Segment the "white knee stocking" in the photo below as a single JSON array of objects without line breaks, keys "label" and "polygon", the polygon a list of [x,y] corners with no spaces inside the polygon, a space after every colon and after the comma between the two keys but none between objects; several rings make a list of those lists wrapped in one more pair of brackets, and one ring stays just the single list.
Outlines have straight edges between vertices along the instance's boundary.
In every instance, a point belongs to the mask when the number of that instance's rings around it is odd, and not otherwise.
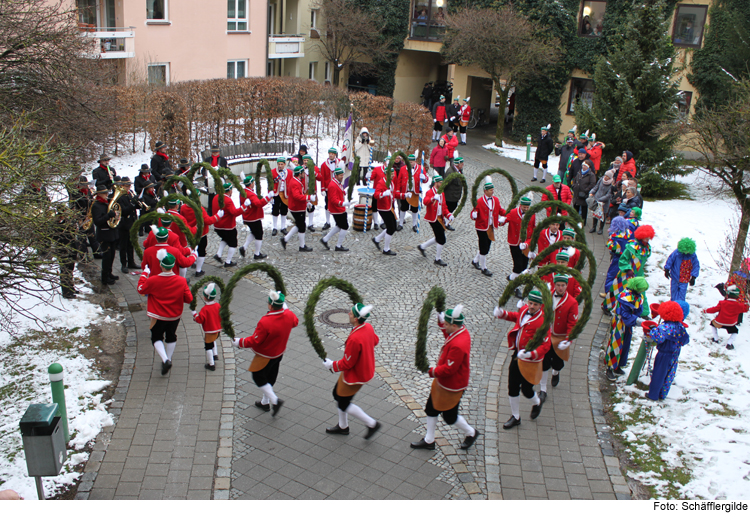
[{"label": "white knee stocking", "polygon": [[374,427],[377,422],[371,417],[364,412],[360,407],[355,404],[350,403],[345,412],[360,420],[365,423],[369,427]]},{"label": "white knee stocking", "polygon": [[384,231],[383,230],[380,234],[375,237],[375,239],[377,242],[381,242],[384,238],[386,236],[386,232]]},{"label": "white knee stocking", "polygon": [[340,231],[338,235],[338,240],[336,248],[337,247],[342,247],[343,242],[347,235],[347,231]]},{"label": "white knee stocking", "polygon": [[538,169],[536,168],[532,169],[534,170],[534,179],[536,179],[538,175]]},{"label": "white knee stocking", "polygon": [[434,237],[419,245],[423,249],[425,249],[435,244],[436,244],[436,240]]},{"label": "white knee stocking", "polygon": [[337,409],[338,411],[338,424],[340,428],[344,429],[348,428],[348,415],[346,411],[342,411],[341,409]]},{"label": "white knee stocking", "polygon": [[235,254],[237,248],[231,248],[231,246],[228,250],[226,262],[227,264],[231,263],[233,255]]},{"label": "white knee stocking", "polygon": [[255,240],[255,255],[259,255],[261,253],[262,241],[263,240]]},{"label": "white knee stocking", "polygon": [[272,216],[272,225],[273,229],[277,229],[278,216]]},{"label": "white knee stocking", "polygon": [[329,232],[328,234],[323,237],[323,241],[327,242],[333,238],[340,230],[339,226],[334,226]]},{"label": "white knee stocking", "polygon": [[282,215],[284,216],[281,216],[281,220],[280,228],[282,229],[286,229],[287,219],[286,215]]},{"label": "white knee stocking", "polygon": [[413,212],[411,212],[412,222],[413,226],[417,226],[418,222],[417,213]]},{"label": "white knee stocking", "polygon": [[474,263],[479,263],[480,256],[481,256],[479,252],[477,252],[477,253],[473,260]]},{"label": "white knee stocking", "polygon": [[173,356],[176,346],[176,342],[177,341],[169,343],[169,342],[165,343],[165,347],[167,359],[171,360]]},{"label": "white knee stocking", "polygon": [[520,419],[520,395],[515,397],[509,397],[510,405],[512,414],[516,419]]},{"label": "white knee stocking", "polygon": [[301,248],[305,247],[305,233],[298,233],[299,247]]},{"label": "white knee stocking", "polygon": [[207,363],[212,366],[215,364],[214,361],[213,349],[207,349],[206,351]]},{"label": "white knee stocking", "polygon": [[221,257],[225,248],[227,247],[227,243],[222,240],[223,241],[220,241],[216,255],[219,257]]},{"label": "white knee stocking", "polygon": [[718,331],[716,327],[712,325],[711,326],[713,337],[714,340],[718,341],[719,339]]},{"label": "white knee stocking", "polygon": [[205,261],[205,257],[197,257],[196,260],[196,272],[198,272],[202,271],[202,267]]},{"label": "white knee stocking", "polygon": [[388,235],[387,232],[384,238],[384,251],[386,251],[386,252],[390,250],[390,244],[392,237],[391,235]]},{"label": "white knee stocking", "polygon": [[330,224],[330,214],[329,210],[325,210],[325,216],[327,225],[328,224]]},{"label": "white knee stocking", "polygon": [[308,213],[308,225],[309,227],[313,227],[314,221],[314,211]]},{"label": "white knee stocking", "polygon": [[263,392],[265,397],[268,401],[274,405],[278,404],[278,398],[274,392],[272,386],[268,383],[258,388]]},{"label": "white knee stocking", "polygon": [[284,240],[288,242],[294,234],[298,233],[298,229],[295,224],[295,226],[292,227],[284,238]]},{"label": "white knee stocking", "polygon": [[179,275],[184,278],[185,277],[187,276],[187,268],[184,268],[180,267],[179,270]]},{"label": "white knee stocking", "polygon": [[403,226],[405,220],[406,212],[407,211],[399,211],[399,225],[402,226]]},{"label": "white knee stocking", "polygon": [[549,372],[549,370],[545,370],[542,375],[540,383],[540,391],[545,392],[547,391],[547,384]]},{"label": "white knee stocking", "polygon": [[736,334],[730,334],[727,344],[728,345],[733,345],[736,338],[738,334],[734,333]]},{"label": "white knee stocking", "polygon": [[468,436],[474,436],[476,430],[471,426],[467,423],[463,416],[459,415],[455,424],[456,428],[463,433]]},{"label": "white knee stocking", "polygon": [[441,260],[441,252],[442,254],[443,245],[437,243],[436,248],[435,260]]},{"label": "white knee stocking", "polygon": [[249,232],[243,245],[243,247],[246,251],[249,247],[250,243],[254,241],[255,239],[251,232]]},{"label": "white knee stocking", "polygon": [[153,343],[154,348],[156,352],[160,357],[162,361],[162,362],[166,362],[168,359],[165,349],[165,346],[163,341],[157,341]]},{"label": "white knee stocking", "polygon": [[480,255],[479,258],[479,264],[481,269],[486,269],[486,255]]},{"label": "white knee stocking", "polygon": [[434,442],[435,438],[435,433],[437,425],[438,417],[426,417],[426,433],[424,438],[425,442],[430,443]]},{"label": "white knee stocking", "polygon": [[534,405],[539,405],[541,402],[537,393],[536,394],[535,392],[533,397],[529,399],[533,406]]}]

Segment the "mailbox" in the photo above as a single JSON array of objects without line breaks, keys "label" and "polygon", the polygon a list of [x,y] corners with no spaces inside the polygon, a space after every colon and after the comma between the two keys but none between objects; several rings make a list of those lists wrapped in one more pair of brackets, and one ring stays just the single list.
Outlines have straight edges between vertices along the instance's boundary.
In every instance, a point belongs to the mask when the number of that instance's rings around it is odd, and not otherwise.
[{"label": "mailbox", "polygon": [[57,476],[67,456],[64,435],[60,416],[56,416],[58,404],[31,404],[20,421],[20,426],[29,477]]}]

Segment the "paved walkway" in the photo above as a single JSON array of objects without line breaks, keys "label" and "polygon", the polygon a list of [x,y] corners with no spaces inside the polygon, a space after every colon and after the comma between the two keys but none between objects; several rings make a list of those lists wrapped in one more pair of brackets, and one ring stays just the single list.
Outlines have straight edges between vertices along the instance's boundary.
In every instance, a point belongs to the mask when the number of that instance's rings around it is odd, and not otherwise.
[{"label": "paved walkway", "polygon": [[[506,284],[511,260],[504,231],[487,259],[494,276],[487,279],[469,265],[476,251],[476,236],[467,213],[461,213],[442,256],[448,268],[436,268],[415,249],[428,235],[412,233],[410,223],[393,238],[394,259],[378,254],[366,234],[351,232],[346,240],[350,253],[326,252],[319,242],[320,230],[307,239],[314,253],[298,253],[293,242],[285,252],[276,237],[265,236],[263,250],[281,271],[288,287],[290,308],[300,316],[309,292],[319,280],[332,274],[354,283],[366,301],[375,305],[372,323],[379,337],[377,377],[362,389],[354,400],[384,426],[369,442],[362,439],[366,427],[352,418],[350,437],[327,436],[324,428],[336,422],[336,408],[330,393],[336,378],[322,368],[301,325],[292,334],[276,388],[285,405],[275,419],[252,404],[260,396],[246,369],[252,356],[245,350],[234,351],[228,338],[222,338],[216,372],[205,372],[202,336],[186,307],[180,326],[173,370],[163,378],[150,341],[144,300],[135,292],[136,276],[123,277],[112,290],[123,308],[129,310],[126,358],[113,406],[118,422],[100,435],[79,488],[78,498],[173,498],[196,499],[331,498],[416,499],[629,498],[629,492],[607,438],[599,393],[601,322],[597,306],[562,375],[537,420],[528,420],[529,403],[522,401],[522,426],[503,432],[501,425],[510,414],[506,386],[508,353],[504,342],[510,324],[492,319],[492,309]],[[468,453],[457,449],[463,435],[440,422],[436,452],[412,451],[408,444],[424,435],[423,407],[432,381],[414,368],[415,324],[426,292],[437,283],[446,290],[448,305],[464,303],[473,343],[471,386],[462,399],[461,413],[484,434]],[[237,335],[248,335],[266,309],[267,277],[250,275],[236,288],[232,310]],[[503,167],[523,183],[530,180],[531,168],[472,146],[463,148],[469,180],[488,167]],[[348,330],[318,322],[317,326],[330,357],[339,359]],[[350,307],[347,297],[329,289],[319,301],[317,314]],[[593,292],[599,292],[607,259],[603,237],[588,235],[600,269]],[[434,364],[441,342],[435,329],[430,330],[428,342],[429,360]],[[497,179],[501,203],[508,204],[511,195],[507,185]],[[206,262],[206,272],[228,278],[231,274]],[[219,242],[210,235],[209,255]],[[469,142],[481,143],[475,133]]]}]

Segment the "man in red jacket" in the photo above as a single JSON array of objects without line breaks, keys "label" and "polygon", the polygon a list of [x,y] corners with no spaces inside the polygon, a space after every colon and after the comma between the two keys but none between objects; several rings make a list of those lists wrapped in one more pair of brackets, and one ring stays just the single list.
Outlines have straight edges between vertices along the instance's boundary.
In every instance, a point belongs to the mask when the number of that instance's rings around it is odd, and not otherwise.
[{"label": "man in red jacket", "polygon": [[505,221],[508,225],[508,233],[507,238],[513,262],[513,268],[512,273],[508,276],[508,280],[512,280],[528,268],[529,257],[522,252],[527,249],[530,242],[530,238],[534,230],[536,221],[534,216],[529,220],[526,235],[521,235],[521,225],[525,214],[529,209],[531,205],[531,199],[525,195],[519,202],[519,206],[508,212]]},{"label": "man in red jacket", "polygon": [[374,347],[380,342],[371,325],[366,322],[370,315],[373,306],[356,303],[349,313],[349,321],[353,328],[348,337],[345,344],[344,356],[341,360],[333,361],[327,358],[323,362],[324,368],[334,373],[341,373],[333,390],[333,397],[338,407],[338,422],[335,426],[326,428],[326,433],[330,434],[349,435],[348,415],[352,415],[364,422],[368,430],[364,438],[369,439],[381,428],[381,424],[363,411],[358,405],[351,403],[354,396],[364,384],[368,382],[374,377],[375,369]]},{"label": "man in red jacket", "polygon": [[402,193],[395,190],[395,186],[392,180],[388,188],[386,178],[379,178],[375,186],[374,198],[377,200],[377,205],[379,213],[387,229],[371,239],[380,251],[380,242],[384,240],[384,247],[382,253],[385,255],[394,256],[397,254],[390,249],[390,243],[393,235],[397,229],[397,223],[393,207],[393,201],[396,199],[407,199],[411,197],[412,193]]},{"label": "man in red jacket", "polygon": [[426,433],[424,438],[410,444],[412,449],[435,450],[435,433],[438,417],[441,413],[447,425],[455,425],[466,436],[460,448],[466,450],[474,444],[480,433],[477,429],[469,425],[459,413],[460,400],[469,383],[470,373],[470,358],[471,338],[464,324],[463,306],[459,304],[451,310],[446,310],[445,314],[438,314],[438,325],[443,333],[445,340],[436,366],[429,369],[428,374],[434,379],[425,409],[426,419]]},{"label": "man in red jacket", "polygon": [[280,215],[281,216],[280,227],[281,234],[287,235],[286,224],[286,216],[288,213],[288,206],[283,201],[280,195],[281,192],[286,192],[286,179],[292,177],[292,170],[287,168],[287,160],[284,156],[277,158],[277,168],[272,169],[272,176],[274,183],[274,189],[273,187],[274,196],[272,210],[272,219],[273,225],[272,236],[277,236],[277,223]]},{"label": "man in red jacket", "polygon": [[543,371],[540,386],[539,396],[542,403],[547,399],[547,385],[549,370],[552,369],[552,378],[551,383],[554,388],[558,385],[560,371],[564,366],[564,361],[569,358],[571,342],[567,338],[578,320],[579,308],[575,298],[566,292],[569,276],[562,274],[554,274],[554,280],[553,305],[555,316],[551,333],[551,345],[548,353],[543,358]]},{"label": "man in red jacket", "polygon": [[437,142],[443,129],[443,125],[447,120],[447,112],[445,96],[441,95],[438,102],[436,102],[432,109],[434,125],[432,138],[433,142]]},{"label": "man in red jacket", "polygon": [[286,192],[288,199],[288,205],[294,219],[295,225],[280,241],[285,250],[288,242],[296,233],[298,235],[299,245],[299,251],[304,252],[309,252],[313,249],[305,245],[306,220],[305,218],[308,202],[316,197],[306,194],[307,189],[304,184],[304,169],[302,164],[294,168],[292,177],[286,179]]},{"label": "man in red jacket", "polygon": [[490,249],[492,240],[495,240],[494,230],[504,223],[505,219],[505,210],[501,207],[499,199],[494,196],[494,185],[490,180],[484,183],[484,196],[477,200],[477,204],[471,214],[471,218],[475,221],[475,228],[477,232],[479,248],[478,252],[472,261],[472,265],[486,276],[491,277],[492,273],[486,268],[486,257]]},{"label": "man in red jacket", "polygon": [[[179,241],[179,237],[172,231],[168,229],[171,224],[171,220],[167,221],[164,219],[159,221],[167,232],[168,237],[166,241],[167,244],[180,250],[184,256],[188,256],[191,252],[190,248],[182,247]],[[143,243],[144,250],[157,244],[156,234],[160,228],[151,223],[148,235]]]},{"label": "man in red jacket", "polygon": [[[562,233],[559,228],[561,224],[557,223],[551,223],[548,228],[542,230],[537,241],[537,252],[529,252],[529,259],[534,259],[539,254],[540,254],[551,245],[562,240]],[[553,252],[539,262],[539,268],[547,264],[554,262],[554,256],[557,252]]]},{"label": "man in red jacket", "polygon": [[158,257],[159,251],[163,249],[174,256],[179,267],[188,268],[194,263],[196,258],[192,251],[188,248],[176,247],[168,244],[168,238],[170,231],[163,227],[156,228],[155,234],[156,244],[144,250],[142,261],[141,269],[145,270],[147,266],[150,269],[158,269],[160,260]]},{"label": "man in red jacket", "polygon": [[334,218],[335,226],[330,230],[328,234],[321,239],[321,243],[327,250],[330,249],[328,243],[332,238],[338,234],[337,244],[334,251],[345,252],[350,250],[342,245],[348,231],[349,226],[347,216],[347,208],[356,202],[345,200],[345,190],[342,182],[344,174],[343,168],[337,167],[334,171],[334,176],[329,185],[327,195],[327,202]]},{"label": "man in red jacket", "polygon": [[446,133],[446,134],[441,137],[445,140],[445,145],[448,150],[448,156],[450,160],[450,164],[454,158],[454,152],[459,143],[458,136],[456,136],[453,129],[449,128]]},{"label": "man in red jacket", "polygon": [[[205,208],[200,205],[201,212],[203,220],[203,232],[197,250],[196,266],[195,277],[201,277],[206,273],[201,269],[205,261],[207,244],[207,236],[210,225],[214,225],[218,220],[224,216],[224,210],[219,210],[214,216],[209,216]],[[193,230],[197,229],[197,221],[194,210],[188,204],[183,204],[180,209],[180,213],[184,217],[188,224]],[[193,196],[195,203],[200,204],[200,191],[196,188],[196,194]]]},{"label": "man in red jacket", "polygon": [[204,348],[206,352],[207,362],[204,366],[207,370],[215,371],[215,362],[218,358],[215,343],[222,329],[220,315],[220,304],[215,301],[218,292],[215,283],[211,282],[204,287],[203,292],[204,305],[200,312],[192,311],[192,315],[195,322],[201,325],[204,333]]},{"label": "man in red jacket", "polygon": [[172,359],[176,346],[176,332],[183,310],[183,305],[192,301],[193,297],[185,278],[175,275],[172,270],[176,262],[175,256],[162,247],[157,254],[161,273],[152,277],[150,268],[146,265],[140,277],[138,284],[138,292],[142,295],[147,295],[147,315],[152,318],[151,335],[151,340],[155,350],[162,360],[161,374],[165,376],[172,366]]},{"label": "man in red jacket", "polygon": [[740,294],[739,288],[735,285],[730,285],[726,290],[726,299],[719,302],[716,306],[702,310],[705,313],[717,313],[717,316],[710,322],[712,329],[713,335],[712,339],[715,343],[719,343],[718,328],[722,328],[726,330],[729,336],[726,348],[730,350],[734,350],[734,342],[738,334],[738,315],[748,312],[748,304],[739,300]]},{"label": "man in red jacket", "polygon": [[519,362],[525,362],[524,367],[529,367],[542,362],[550,347],[549,333],[542,343],[534,350],[526,350],[526,346],[538,329],[542,326],[544,321],[543,300],[541,293],[535,289],[529,293],[527,304],[522,307],[519,312],[508,312],[499,307],[495,307],[494,314],[497,318],[514,322],[514,326],[508,334],[508,345],[513,354],[509,369],[508,387],[510,404],[512,414],[509,420],[503,425],[503,429],[510,429],[520,425],[520,393],[522,392],[526,398],[530,399],[533,406],[530,416],[532,420],[537,418],[541,411],[543,403],[539,397],[534,391],[534,385],[537,380],[529,380],[524,377],[519,366]]},{"label": "man in red jacket", "polygon": [[339,152],[335,146],[328,149],[328,159],[324,160],[320,167],[320,171],[316,179],[321,182],[321,191],[325,199],[325,213],[326,221],[321,230],[326,230],[331,227],[330,220],[329,199],[327,195],[327,191],[333,177],[334,170],[338,167],[343,168],[343,162],[337,158]]},{"label": "man in red jacket", "polygon": [[242,212],[243,222],[249,229],[244,245],[239,250],[242,257],[245,257],[246,252],[251,242],[254,242],[254,252],[253,256],[254,260],[264,259],[268,256],[261,253],[262,242],[263,238],[263,229],[262,220],[264,217],[263,207],[272,201],[275,195],[272,189],[265,198],[261,199],[257,196],[253,189],[254,175],[249,175],[244,179],[243,183],[245,187],[246,198],[243,203]]},{"label": "man in red jacket", "polygon": [[272,416],[276,416],[284,401],[279,399],[273,390],[278,374],[279,365],[286,348],[291,331],[299,322],[295,314],[286,308],[284,294],[277,291],[270,291],[268,299],[268,313],[260,319],[252,336],[244,338],[237,338],[232,341],[235,347],[252,349],[255,355],[249,368],[255,383],[263,393],[262,399],[255,402],[255,406],[267,413],[273,408]]},{"label": "man in red jacket", "polygon": [[424,203],[426,207],[425,217],[425,221],[429,223],[433,231],[434,237],[416,247],[425,258],[426,256],[425,249],[432,245],[436,245],[436,250],[434,264],[443,267],[448,265],[441,260],[442,249],[446,242],[445,229],[453,220],[453,216],[448,209],[443,194],[438,193],[438,189],[443,180],[442,176],[436,173],[433,178],[433,186],[425,193]]},{"label": "man in red jacket", "polygon": [[[562,184],[562,179],[558,174],[553,177],[553,183],[545,189],[551,192],[555,199],[570,205],[572,204],[572,192],[569,186]],[[565,216],[569,215],[566,211],[558,208],[558,214]],[[548,217],[552,215],[552,208],[548,207],[546,210]],[[540,200],[544,201],[548,201],[548,197],[545,193]]]},{"label": "man in red jacket", "polygon": [[[236,218],[242,214],[242,209],[235,207],[232,198],[232,184],[229,182],[223,184],[224,194],[224,208],[220,207],[218,194],[213,198],[212,211],[223,211],[224,215],[214,224],[214,231],[221,239],[216,253],[214,259],[220,263],[224,262],[224,268],[229,268],[237,265],[232,259],[238,245],[236,222]],[[222,260],[222,256],[224,249],[228,247],[226,262]]]}]

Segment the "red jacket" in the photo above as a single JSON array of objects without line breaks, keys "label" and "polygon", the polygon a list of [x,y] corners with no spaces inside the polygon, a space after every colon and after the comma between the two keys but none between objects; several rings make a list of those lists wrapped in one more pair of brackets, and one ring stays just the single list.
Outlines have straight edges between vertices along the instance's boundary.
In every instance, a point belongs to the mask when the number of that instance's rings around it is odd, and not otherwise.
[{"label": "red jacket", "polygon": [[527,232],[524,240],[521,240],[521,226],[523,218],[520,211],[520,206],[508,212],[506,216],[506,222],[508,225],[508,232],[507,239],[510,246],[518,246],[521,242],[525,242],[528,245],[536,223],[535,216],[530,219],[528,223]]},{"label": "red jacket", "polygon": [[240,348],[250,348],[257,354],[264,357],[273,359],[282,355],[285,351],[291,330],[298,325],[298,319],[294,313],[287,309],[271,310],[260,319],[252,336],[244,338],[240,340]]},{"label": "red jacket", "polygon": [[[386,211],[391,210],[393,201],[395,199],[403,199],[404,197],[403,193],[395,191],[395,186],[393,180],[392,181],[389,189],[386,186],[386,178],[379,178],[375,186],[374,198],[377,200],[377,206],[379,211]],[[384,197],[382,194],[390,189],[391,195]]]},{"label": "red jacket", "polygon": [[[183,203],[180,210],[180,213],[194,232],[197,227],[197,223],[195,213],[191,207]],[[201,205],[201,209],[203,221],[203,229],[202,236],[206,236],[209,230],[207,226],[215,224],[219,217],[215,215],[209,217],[206,211]]]},{"label": "red jacket", "polygon": [[293,212],[305,212],[307,205],[307,196],[306,192],[307,190],[304,186],[303,181],[296,176],[286,179],[286,192],[289,210]]},{"label": "red jacket", "polygon": [[495,196],[492,197],[491,202],[486,195],[483,195],[477,199],[477,204],[472,212],[476,212],[477,216],[475,220],[475,229],[479,231],[489,231],[490,215],[490,211],[489,204],[492,203],[493,205],[491,216],[492,216],[492,226],[497,229],[500,225],[499,220],[499,216],[505,216],[506,212],[500,204],[499,198]]},{"label": "red jacket", "polygon": [[169,321],[179,320],[183,311],[183,305],[192,301],[193,297],[186,279],[170,271],[151,276],[142,273],[138,283],[138,292],[142,295],[148,295],[147,304],[147,315],[155,319]]},{"label": "red jacket", "polygon": [[467,122],[470,120],[471,114],[471,109],[470,105],[466,104],[465,104],[461,107],[460,114],[460,120],[463,122]]},{"label": "red jacket", "polygon": [[274,184],[273,189],[274,193],[279,194],[281,186],[281,190],[285,190],[285,182],[287,177],[291,177],[293,173],[290,169],[285,169],[280,176],[278,171],[275,167],[272,171],[272,176]]},{"label": "red jacket", "polygon": [[396,174],[394,174],[393,179],[396,191],[403,193],[406,193],[408,189],[408,170],[405,165],[400,168]]},{"label": "red jacket", "polygon": [[[427,208],[423,219],[428,222],[436,222],[437,220],[438,213],[444,218],[448,219],[452,218],[452,215],[448,209],[443,194],[438,194],[432,186],[426,193],[423,202]],[[438,199],[436,200],[432,200],[435,195]]]},{"label": "red jacket", "polygon": [[436,107],[434,120],[435,118],[439,123],[443,123],[446,119],[447,118],[446,105],[441,104]]},{"label": "red jacket", "polygon": [[560,298],[554,297],[555,294],[553,293],[553,302],[557,302],[554,309],[555,313],[555,319],[551,330],[551,334],[558,337],[568,337],[572,329],[577,322],[579,309],[578,304],[574,298],[567,292]]},{"label": "red jacket", "polygon": [[[176,221],[173,221],[169,228],[173,232],[179,237],[179,242],[181,246],[186,247],[188,246],[188,241],[185,234],[180,227]],[[183,216],[176,210],[168,210],[167,213],[183,220],[188,227],[191,233],[195,235],[197,229],[196,225],[190,225],[184,216]]]},{"label": "red jacket", "polygon": [[733,326],[737,324],[739,314],[748,312],[748,305],[735,299],[727,299],[720,301],[716,306],[703,310],[707,313],[719,313],[713,321],[723,326]]},{"label": "red jacket", "polygon": [[224,208],[219,207],[219,196],[218,194],[213,198],[212,207],[212,211],[217,212],[221,209],[224,211],[224,216],[216,220],[214,224],[214,230],[229,230],[236,229],[236,217],[242,215],[242,209],[235,207],[234,203],[231,197],[226,195],[224,197]]},{"label": "red jacket", "polygon": [[458,135],[454,134],[452,139],[449,139],[447,133],[441,137],[445,140],[449,158],[453,158],[455,149],[459,143]]},{"label": "red jacket", "polygon": [[448,146],[442,147],[438,145],[433,148],[433,149],[430,155],[430,165],[434,168],[444,168],[446,165],[446,156],[450,157]]},{"label": "red jacket", "polygon": [[[557,233],[553,235],[548,228],[541,230],[537,243],[537,253],[540,254],[548,247],[552,244],[562,240],[562,232],[558,229]],[[539,264],[540,267],[551,263],[555,263],[554,258],[558,251],[554,251],[542,260]]]},{"label": "red jacket", "polygon": [[526,349],[526,345],[538,329],[543,325],[544,315],[544,308],[538,310],[536,314],[530,316],[529,320],[522,324],[521,322],[528,311],[528,305],[524,305],[519,312],[510,312],[506,311],[501,319],[511,321],[516,323],[508,335],[508,347],[514,350],[514,358],[520,349],[524,349],[532,354],[532,358],[524,361],[538,362],[542,361],[545,354],[549,351],[550,345],[549,332],[541,344],[534,350],[530,350]]},{"label": "red jacket", "polygon": [[210,301],[204,305],[200,312],[193,316],[195,322],[201,324],[202,328],[205,333],[216,333],[222,331],[221,321],[219,313],[220,309],[220,304],[215,301]]},{"label": "red jacket", "polygon": [[380,342],[378,337],[369,323],[364,323],[352,329],[345,343],[344,357],[340,360],[334,362],[332,368],[334,372],[343,372],[344,381],[350,385],[367,383],[374,377],[375,369],[374,347]]},{"label": "red jacket", "polygon": [[243,221],[249,222],[263,219],[264,215],[263,207],[273,199],[267,196],[264,198],[259,198],[254,191],[247,187],[245,190],[247,198],[251,203],[249,207],[244,207],[244,199],[242,205],[242,213]]},{"label": "red jacket", "polygon": [[371,181],[373,188],[377,185],[377,182],[381,179],[385,179],[385,174],[383,166],[377,166],[372,169],[371,174]]},{"label": "red jacket", "polygon": [[[179,238],[171,229],[168,233],[167,245],[172,246],[181,250],[182,254],[186,256],[192,253],[190,249],[180,245]],[[149,231],[149,233],[146,239],[143,244],[144,250],[157,244],[157,241],[153,231]]]},{"label": "red jacket", "polygon": [[324,160],[319,169],[319,174],[315,176],[317,180],[321,182],[321,190],[326,191],[333,177],[333,170],[341,165],[341,160],[337,158],[332,162],[328,159]]},{"label": "red jacket", "polygon": [[[424,171],[423,166],[415,163],[412,166],[412,175],[413,181],[412,192],[421,193],[421,183],[429,183],[429,177]],[[407,191],[408,189],[408,181],[407,183]]]},{"label": "red jacket", "polygon": [[329,208],[329,212],[332,214],[339,214],[346,213],[346,208],[342,205],[346,201],[344,189],[343,185],[334,178],[329,184],[327,189],[327,193]]},{"label": "red jacket", "polygon": [[[582,291],[579,283],[575,277],[569,276],[566,291],[567,294],[571,296],[575,299],[579,296]],[[554,289],[553,280],[553,274],[548,274],[544,276],[543,275],[542,280],[546,282],[550,285],[550,289]]]},{"label": "red jacket", "polygon": [[468,387],[470,375],[470,357],[471,339],[468,331],[464,325],[452,334],[448,334],[443,324],[438,324],[445,338],[445,342],[443,346],[436,366],[429,369],[429,376],[437,379],[438,384],[446,390],[456,392],[464,390]]},{"label": "red jacket", "polygon": [[626,172],[630,173],[631,178],[634,178],[636,175],[636,166],[634,158],[630,159],[622,163],[618,172],[618,175],[616,183],[619,183],[623,178]]},{"label": "red jacket", "polygon": [[592,160],[594,164],[594,168],[595,172],[599,171],[602,154],[602,150],[601,143],[597,142],[593,146],[586,150],[590,156],[591,162]]},{"label": "red jacket", "polygon": [[[178,248],[165,244],[156,244],[144,250],[142,261],[142,269],[148,266],[152,274],[160,271],[160,262],[156,255],[160,249],[165,249],[175,257],[176,261],[176,265],[180,268],[189,268],[195,262],[196,258],[188,248]],[[182,251],[188,250],[188,254],[186,257]]]},{"label": "red jacket", "polygon": [[[560,200],[567,204],[571,206],[572,200],[572,192],[569,186],[561,184]],[[546,189],[552,193],[554,197],[557,197],[557,189],[554,188],[554,184],[553,184],[546,187]],[[566,211],[559,209],[558,208],[558,214],[565,216],[569,215]],[[552,208],[548,207],[546,210],[548,217],[552,215]],[[549,201],[547,195],[542,195],[541,201]]]}]

